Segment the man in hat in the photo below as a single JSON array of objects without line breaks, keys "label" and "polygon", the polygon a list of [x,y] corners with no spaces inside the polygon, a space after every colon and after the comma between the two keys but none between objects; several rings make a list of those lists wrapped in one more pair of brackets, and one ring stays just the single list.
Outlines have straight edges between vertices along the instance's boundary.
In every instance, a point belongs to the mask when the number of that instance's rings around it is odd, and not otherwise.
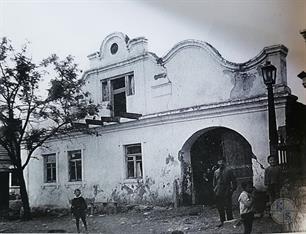
[{"label": "man in hat", "polygon": [[215,195],[216,200],[216,204],[220,217],[220,223],[217,227],[221,227],[226,219],[225,218],[225,212],[227,220],[233,220],[232,205],[232,195],[235,190],[236,190],[237,186],[236,178],[235,177],[232,170],[230,168],[226,167],[226,162],[225,158],[220,158],[222,159],[218,160],[218,164],[219,168],[214,172],[213,183],[213,187]]}]

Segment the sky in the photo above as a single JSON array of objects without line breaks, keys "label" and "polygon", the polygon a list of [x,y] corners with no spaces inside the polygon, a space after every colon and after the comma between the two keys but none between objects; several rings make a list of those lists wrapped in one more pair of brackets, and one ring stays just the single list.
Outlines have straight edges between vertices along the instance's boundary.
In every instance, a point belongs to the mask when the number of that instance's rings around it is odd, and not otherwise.
[{"label": "sky", "polygon": [[92,53],[98,51],[104,38],[112,32],[122,32],[131,38],[144,36],[148,39],[149,50],[162,57],[177,43],[186,39],[196,39],[206,41],[215,47],[225,59],[234,62],[244,62],[254,57],[266,46],[277,44],[284,44],[289,50],[287,58],[288,84],[294,95],[298,96],[300,102],[306,103],[306,89],[302,87],[302,82],[297,76],[302,70],[306,71],[306,43],[299,32],[306,29],[306,0],[153,0],[90,0],[86,1],[82,0],[67,1],[27,0],[20,1],[12,0],[0,0],[0,37],[5,36],[12,40],[17,48],[27,41],[31,42],[30,49],[34,60],[39,60],[55,53],[62,57],[72,54],[83,70],[89,67],[87,56]]}]

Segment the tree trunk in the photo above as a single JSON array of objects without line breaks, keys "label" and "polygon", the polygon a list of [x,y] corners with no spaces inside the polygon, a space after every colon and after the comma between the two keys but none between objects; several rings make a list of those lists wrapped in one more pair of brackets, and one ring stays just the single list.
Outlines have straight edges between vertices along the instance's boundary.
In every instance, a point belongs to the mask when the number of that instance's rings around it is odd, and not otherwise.
[{"label": "tree trunk", "polygon": [[21,168],[17,168],[16,171],[18,178],[20,187],[20,191],[22,203],[23,205],[24,213],[22,218],[26,220],[30,220],[31,218],[31,214],[30,210],[28,194],[26,188],[26,186],[24,178],[23,170]]}]

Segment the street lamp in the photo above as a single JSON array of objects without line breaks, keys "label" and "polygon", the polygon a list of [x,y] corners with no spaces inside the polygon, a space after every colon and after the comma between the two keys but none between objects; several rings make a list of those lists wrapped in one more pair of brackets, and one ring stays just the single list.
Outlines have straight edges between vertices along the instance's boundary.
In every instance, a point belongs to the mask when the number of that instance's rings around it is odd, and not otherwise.
[{"label": "street lamp", "polygon": [[275,156],[278,160],[277,153],[277,149],[278,139],[276,123],[275,108],[273,90],[273,85],[275,84],[276,74],[276,67],[271,64],[268,60],[262,68],[262,74],[264,82],[267,87],[268,93],[268,103],[269,123],[269,137],[270,155],[271,155]]}]

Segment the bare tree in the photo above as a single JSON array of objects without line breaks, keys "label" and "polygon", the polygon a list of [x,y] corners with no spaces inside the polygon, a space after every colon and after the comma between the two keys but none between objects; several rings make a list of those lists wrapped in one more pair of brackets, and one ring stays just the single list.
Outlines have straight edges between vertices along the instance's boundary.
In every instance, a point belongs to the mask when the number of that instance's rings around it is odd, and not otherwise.
[{"label": "bare tree", "polygon": [[[85,81],[79,78],[80,71],[74,61],[72,56],[68,56],[62,61],[54,54],[36,65],[28,55],[27,45],[23,46],[20,51],[16,51],[8,39],[2,38],[0,46],[0,125],[1,129],[0,136],[0,143],[7,151],[15,170],[20,186],[20,190],[24,211],[24,219],[31,219],[28,195],[24,178],[23,171],[29,163],[34,151],[41,146],[49,139],[75,130],[73,122],[83,118],[89,113],[93,114],[97,111],[97,107],[89,101],[89,93],[81,91]],[[50,77],[49,89],[45,88],[47,92],[43,95],[41,85],[43,78]],[[21,155],[21,151],[24,147],[27,153],[26,158],[22,160]]]}]

